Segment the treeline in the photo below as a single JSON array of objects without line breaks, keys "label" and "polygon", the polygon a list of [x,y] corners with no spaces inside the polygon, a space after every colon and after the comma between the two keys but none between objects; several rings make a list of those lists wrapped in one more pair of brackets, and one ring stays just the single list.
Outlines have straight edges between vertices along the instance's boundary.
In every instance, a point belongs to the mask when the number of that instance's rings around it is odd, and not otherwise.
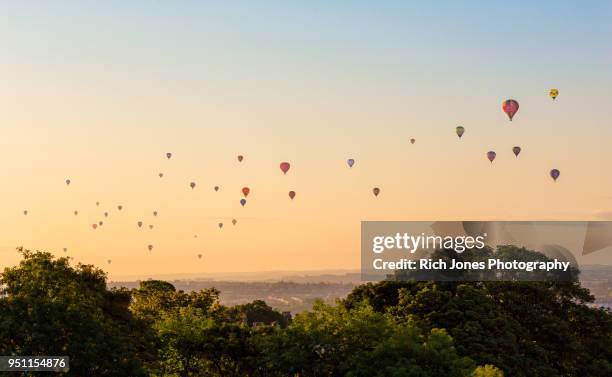
[{"label": "treeline", "polygon": [[230,307],[219,304],[219,292],[214,288],[186,293],[163,281],[150,280],[133,289],[107,289],[105,272],[90,265],[70,266],[67,258],[54,258],[50,253],[22,251],[23,259],[18,266],[5,269],[0,278],[0,355],[70,355],[70,376],[294,376],[392,376],[397,377],[458,376],[612,376],[612,314],[608,311],[587,307],[593,297],[576,282],[490,282],[448,283],[387,281],[359,286],[345,299],[332,306],[318,302],[311,311],[301,313],[292,320],[260,301]]}]

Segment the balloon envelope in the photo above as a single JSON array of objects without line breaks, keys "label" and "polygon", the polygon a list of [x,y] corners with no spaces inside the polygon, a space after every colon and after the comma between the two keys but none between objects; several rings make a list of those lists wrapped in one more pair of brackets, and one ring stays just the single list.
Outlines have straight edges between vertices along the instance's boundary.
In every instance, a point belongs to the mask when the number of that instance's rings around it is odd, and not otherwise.
[{"label": "balloon envelope", "polygon": [[517,146],[516,146],[512,148],[513,153],[518,157],[518,155],[519,155],[521,151],[521,147]]},{"label": "balloon envelope", "polygon": [[379,195],[380,191],[381,190],[377,187],[374,187],[373,190],[372,189],[374,195],[377,196]]},{"label": "balloon envelope", "polygon": [[153,245],[148,245],[148,250],[151,251],[153,249]]},{"label": "balloon envelope", "polygon": [[236,225],[237,221],[236,219],[232,219],[232,224],[235,225]]},{"label": "balloon envelope", "polygon": [[285,175],[290,168],[290,164],[287,162],[281,162],[280,165],[280,169]]},{"label": "balloon envelope", "polygon": [[137,223],[138,227],[142,227],[143,223],[142,221],[138,221]]},{"label": "balloon envelope", "polygon": [[461,138],[465,131],[465,128],[463,126],[459,126],[457,127],[456,128],[456,134],[457,134],[459,138]]},{"label": "balloon envelope", "polygon": [[247,187],[243,187],[242,190],[243,195],[246,197],[247,197],[250,191],[251,190]]},{"label": "balloon envelope", "polygon": [[214,186],[214,190],[217,192],[219,190],[219,186]]},{"label": "balloon envelope", "polygon": [[411,144],[414,144],[416,140],[413,138],[410,139]]},{"label": "balloon envelope", "polygon": [[240,201],[240,204],[244,207],[246,204],[246,199],[242,198]]},{"label": "balloon envelope", "polygon": [[555,181],[559,178],[560,174],[560,171],[557,169],[553,169],[550,171],[550,175],[553,179]]},{"label": "balloon envelope", "polygon": [[350,168],[352,168],[355,162],[355,160],[351,158],[347,160],[347,163]]},{"label": "balloon envelope", "polygon": [[218,223],[218,227],[221,229],[223,227],[223,223]]},{"label": "balloon envelope", "polygon": [[196,183],[195,182],[191,182],[190,185],[191,188],[194,189],[196,185]]},{"label": "balloon envelope", "polygon": [[67,185],[70,185],[71,181],[70,179],[66,179],[66,181],[65,181]]},{"label": "balloon envelope", "polygon": [[242,155],[238,155],[237,158],[239,162],[242,162],[244,157]]},{"label": "balloon envelope", "polygon": [[556,99],[559,94],[559,93],[558,89],[553,89],[555,88],[551,89],[550,88],[549,95],[554,101]]},{"label": "balloon envelope", "polygon": [[509,100],[504,101],[502,105],[502,110],[506,113],[510,120],[511,122],[518,109],[519,109],[519,105],[517,101],[512,99],[507,99]]},{"label": "balloon envelope", "polygon": [[99,224],[94,224],[96,223],[92,224],[92,228],[95,229],[97,229],[98,225]]},{"label": "balloon envelope", "polygon": [[170,159],[172,157],[172,153],[169,152],[167,153],[166,154],[167,159]]},{"label": "balloon envelope", "polygon": [[487,156],[488,160],[492,163],[495,158],[496,158],[496,152],[492,151],[488,151],[490,152],[487,152]]},{"label": "balloon envelope", "polygon": [[123,207],[122,205],[118,205],[117,207],[119,211],[121,211]]},{"label": "balloon envelope", "polygon": [[289,191],[288,196],[289,194],[290,199],[293,200],[296,194],[295,191]]}]

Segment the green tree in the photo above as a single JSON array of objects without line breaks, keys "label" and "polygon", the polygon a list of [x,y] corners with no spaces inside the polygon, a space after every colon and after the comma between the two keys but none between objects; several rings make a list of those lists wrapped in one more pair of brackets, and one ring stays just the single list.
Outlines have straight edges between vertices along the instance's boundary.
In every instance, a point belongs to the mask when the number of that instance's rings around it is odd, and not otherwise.
[{"label": "green tree", "polygon": [[66,355],[70,357],[70,371],[66,375],[77,376],[144,376],[138,353],[142,337],[143,325],[131,315],[128,309],[130,295],[124,290],[106,290],[106,275],[100,270],[88,265],[70,266],[67,258],[54,259],[50,253],[21,250],[23,258],[18,266],[5,269],[0,278],[1,293],[0,298],[0,355]]}]

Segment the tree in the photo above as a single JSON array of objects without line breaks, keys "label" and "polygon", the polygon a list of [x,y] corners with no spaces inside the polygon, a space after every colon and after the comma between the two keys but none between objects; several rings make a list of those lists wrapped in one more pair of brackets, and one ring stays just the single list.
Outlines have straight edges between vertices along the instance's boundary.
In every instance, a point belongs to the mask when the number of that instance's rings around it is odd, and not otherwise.
[{"label": "tree", "polygon": [[145,376],[138,353],[143,325],[132,316],[128,309],[129,295],[125,290],[106,290],[106,275],[100,270],[88,265],[70,266],[67,258],[54,259],[50,253],[28,251],[20,249],[23,259],[18,266],[5,269],[0,278],[1,293],[0,298],[0,355],[70,355],[70,372],[66,375],[77,376]]}]

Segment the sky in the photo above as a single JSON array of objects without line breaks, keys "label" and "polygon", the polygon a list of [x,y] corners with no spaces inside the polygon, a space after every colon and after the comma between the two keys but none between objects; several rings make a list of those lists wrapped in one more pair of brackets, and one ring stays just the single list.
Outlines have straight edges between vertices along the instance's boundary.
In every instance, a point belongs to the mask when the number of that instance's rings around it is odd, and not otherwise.
[{"label": "sky", "polygon": [[[48,251],[105,268],[111,278],[178,273],[359,268],[360,222],[366,220],[612,220],[612,160],[610,120],[612,116],[612,31],[610,2],[522,1],[427,2],[423,3],[342,1],[192,2],[61,1],[44,3],[24,1],[3,4],[0,13],[0,178],[0,268],[20,261],[15,246]],[[501,110],[502,100],[515,98],[522,106],[511,123]],[[245,208],[239,205],[244,185],[251,188]],[[281,161],[289,161],[292,169],[284,176],[278,166]],[[548,96],[549,88],[559,88],[560,94],[554,103]],[[548,176],[552,167],[562,171],[557,183]],[[493,165],[485,158],[489,149],[498,152]],[[467,130],[460,141],[454,131],[459,124]],[[523,149],[518,159],[511,152],[516,144]],[[346,166],[348,157],[357,160],[353,169]],[[102,220],[104,225],[93,231],[91,224]],[[293,201],[286,195],[290,189],[298,193]],[[374,186],[382,191],[377,198],[371,193]],[[582,263],[598,262],[594,254]]]}]

